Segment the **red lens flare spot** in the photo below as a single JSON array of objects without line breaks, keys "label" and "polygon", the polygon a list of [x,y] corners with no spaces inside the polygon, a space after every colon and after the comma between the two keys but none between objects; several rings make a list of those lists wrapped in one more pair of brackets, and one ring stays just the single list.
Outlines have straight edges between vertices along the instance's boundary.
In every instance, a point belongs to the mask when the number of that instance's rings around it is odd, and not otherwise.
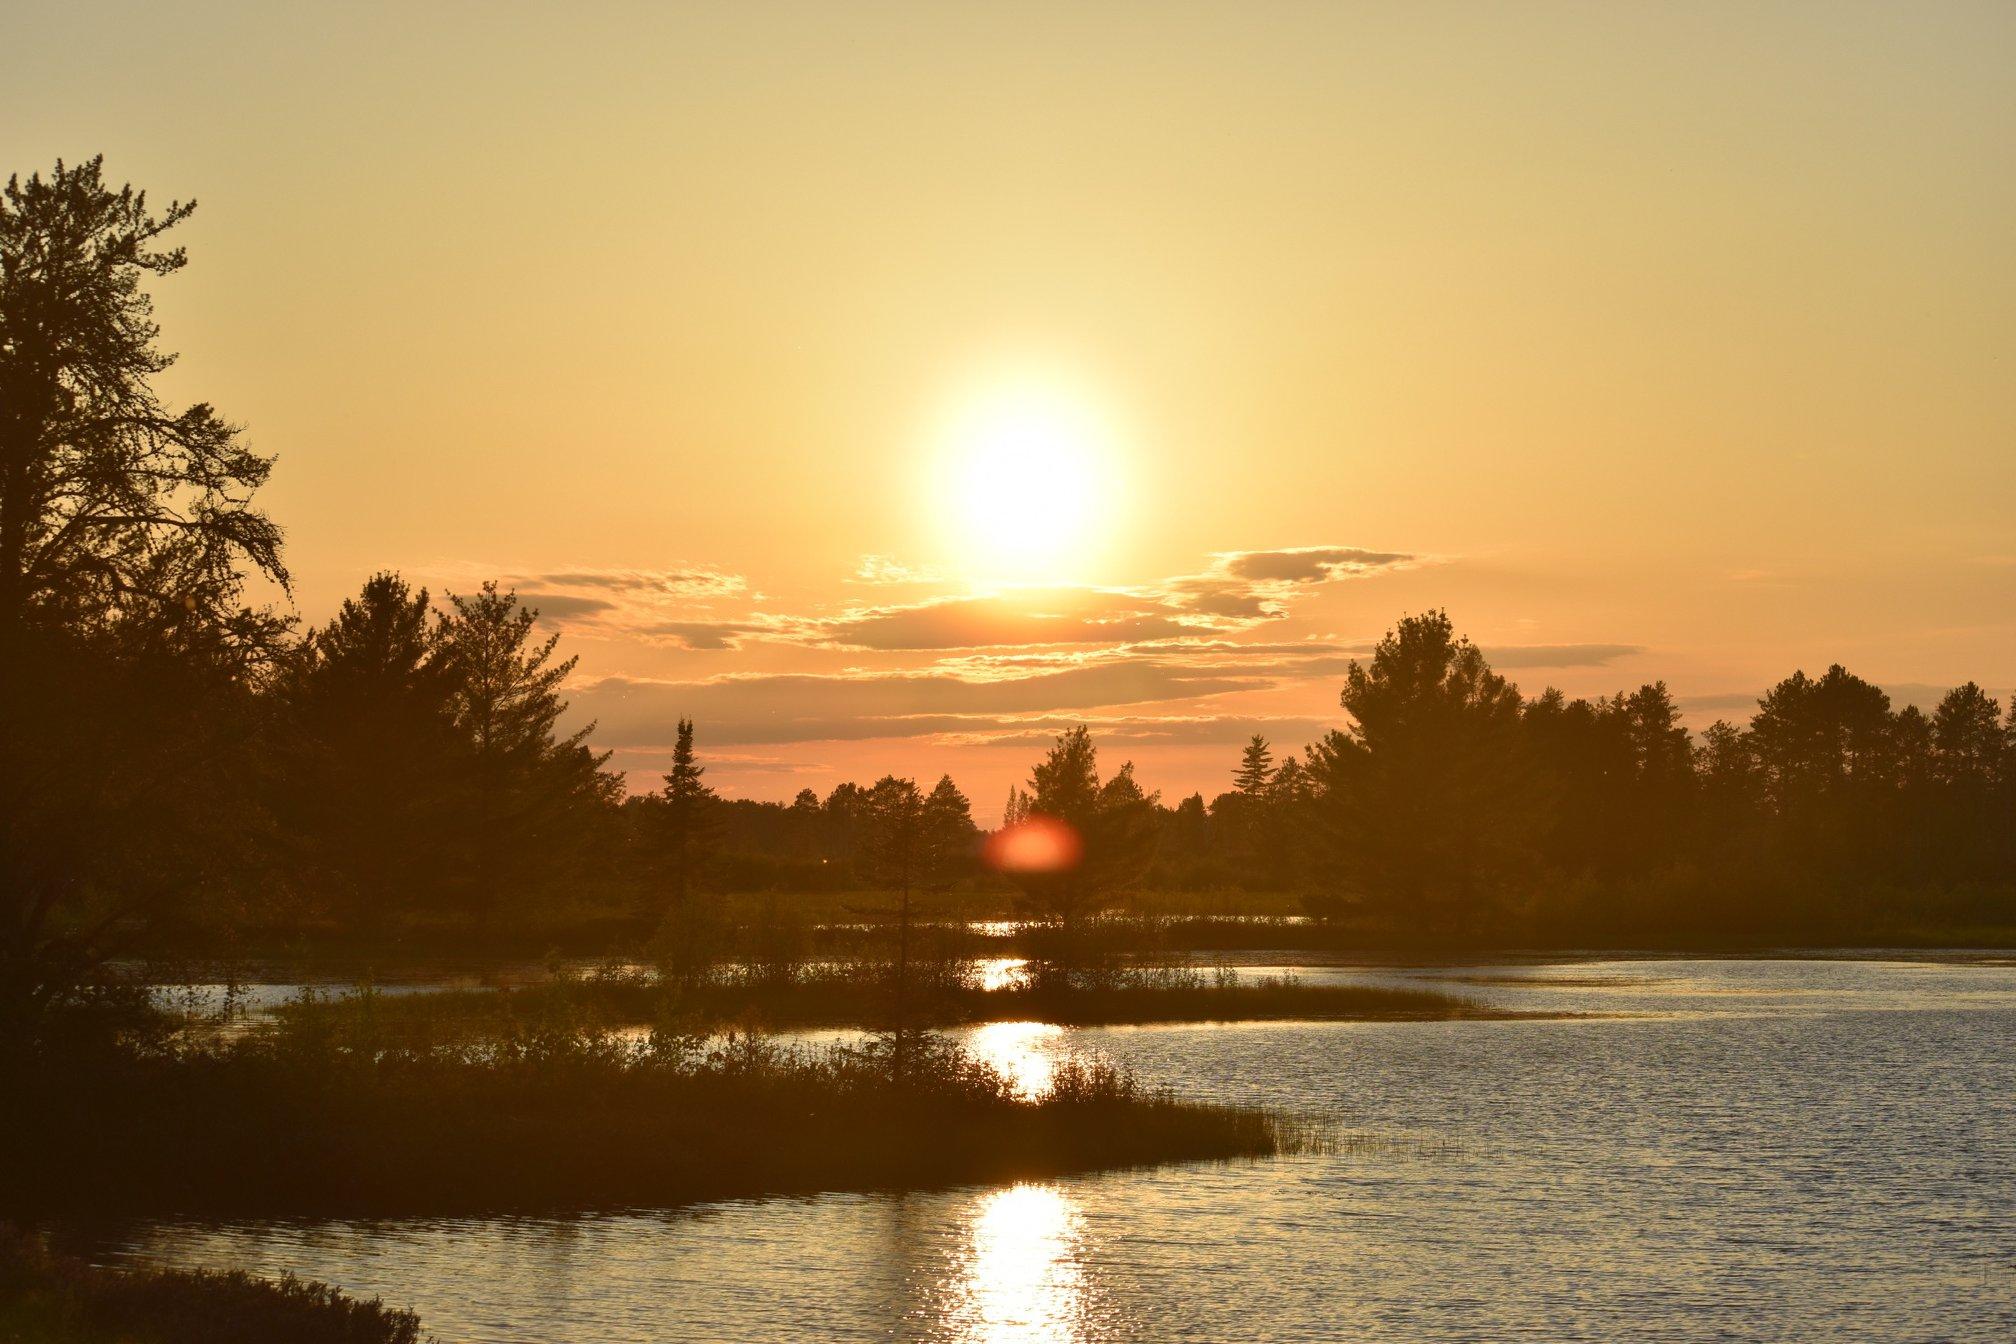
[{"label": "red lens flare spot", "polygon": [[1082,856],[1082,841],[1075,829],[1058,818],[1035,816],[991,834],[982,853],[986,862],[998,872],[1031,874],[1065,872],[1075,867]]}]

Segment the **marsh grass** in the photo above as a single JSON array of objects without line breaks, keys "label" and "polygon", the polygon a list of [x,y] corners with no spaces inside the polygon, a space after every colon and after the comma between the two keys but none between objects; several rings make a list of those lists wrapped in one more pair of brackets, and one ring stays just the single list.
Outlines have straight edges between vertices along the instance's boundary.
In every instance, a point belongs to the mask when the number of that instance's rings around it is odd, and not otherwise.
[{"label": "marsh grass", "polygon": [[[804,964],[785,976],[722,970],[700,980],[674,981],[635,967],[560,976],[531,986],[386,995],[369,991],[307,995],[277,1010],[282,1020],[343,1038],[421,1045],[472,1041],[511,1031],[649,1026],[705,1033],[726,1029],[885,1028],[894,1025],[896,991],[888,966],[867,960]],[[1033,964],[1001,988],[984,989],[972,964],[943,962],[916,967],[904,1001],[907,1025],[940,1028],[999,1021],[1044,1021],[1068,1026],[1273,1020],[1442,1020],[1507,1016],[1466,997],[1424,989],[1308,984],[1290,975],[1242,979],[1223,966],[1111,965],[1061,974]]]},{"label": "marsh grass", "polygon": [[359,1301],[319,1282],[303,1282],[289,1275],[275,1282],[238,1273],[103,1269],[49,1251],[36,1237],[0,1223],[0,1340],[37,1344],[337,1344],[419,1344],[419,1320],[412,1312],[390,1309],[377,1300]]},{"label": "marsh grass", "polygon": [[796,1048],[744,1030],[709,1036],[675,1023],[628,1035],[567,1022],[513,1023],[478,1040],[413,1045],[405,1032],[365,1033],[359,1021],[310,1013],[231,1036],[174,1032],[116,1050],[12,1061],[0,1164],[0,1209],[12,1213],[319,1216],[618,1208],[824,1189],[892,1188],[1042,1177],[1080,1170],[1189,1159],[1263,1156],[1293,1149],[1301,1140],[1293,1127],[1265,1113],[1189,1103],[1139,1087],[1128,1074],[1085,1062],[1060,1065],[1052,1092],[1032,1102],[999,1074],[938,1035],[889,1031],[848,1047]]}]

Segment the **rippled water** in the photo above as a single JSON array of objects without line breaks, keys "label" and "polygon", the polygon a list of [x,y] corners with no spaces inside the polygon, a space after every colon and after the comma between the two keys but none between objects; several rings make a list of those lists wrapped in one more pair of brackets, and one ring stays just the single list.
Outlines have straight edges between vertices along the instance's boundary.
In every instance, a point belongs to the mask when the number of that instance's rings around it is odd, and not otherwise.
[{"label": "rippled water", "polygon": [[442,1341],[848,1340],[1733,1340],[2006,1341],[2016,1337],[2016,965],[1987,958],[1907,961],[1632,961],[1393,969],[1301,966],[1304,978],[1434,983],[1504,1006],[1604,1014],[1567,1020],[1361,1024],[1287,1023],[1079,1030],[1006,1023],[977,1029],[973,1044],[1040,1088],[1049,1061],[1070,1050],[1099,1050],[1188,1095],[1330,1117],[1346,1136],[1337,1153],[1267,1162],[1177,1166],[1010,1187],[734,1202],[675,1212],[568,1218],[147,1226],[98,1258],[297,1272],[415,1307]]}]

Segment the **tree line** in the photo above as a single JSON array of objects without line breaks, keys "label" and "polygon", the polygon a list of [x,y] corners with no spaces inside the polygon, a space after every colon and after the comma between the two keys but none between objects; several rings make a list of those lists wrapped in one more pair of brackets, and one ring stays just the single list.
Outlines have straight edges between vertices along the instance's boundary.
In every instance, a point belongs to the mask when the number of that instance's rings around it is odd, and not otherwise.
[{"label": "tree line", "polygon": [[154,386],[168,365],[146,287],[187,262],[164,238],[195,207],[108,184],[96,159],[9,182],[0,196],[0,1012],[28,1009],[82,980],[123,935],[284,925],[388,937],[417,921],[489,931],[577,910],[666,925],[675,944],[720,891],[885,888],[897,896],[1012,881],[1034,915],[1072,926],[1143,886],[1259,888],[1302,893],[1319,918],[1430,935],[1524,932],[1559,937],[1794,931],[1813,937],[1883,922],[2014,923],[2016,718],[1970,682],[1925,715],[1838,667],[1778,683],[1748,722],[1689,735],[1663,682],[1600,700],[1521,696],[1439,612],[1405,619],[1348,678],[1340,701],[1349,725],[1280,760],[1262,739],[1249,743],[1224,794],[1166,805],[1124,765],[1102,776],[1090,731],[1068,730],[1010,798],[1009,822],[1049,818],[1076,838],[1073,864],[984,869],[967,799],[948,776],[929,786],[894,776],[780,804],[722,800],[707,785],[688,721],[661,787],[630,797],[585,729],[567,730],[561,688],[573,665],[512,593],[492,583],[437,598],[393,573],[375,575],[323,625],[307,628],[246,596],[255,578],[288,589],[282,531],[254,501],[273,465],[210,405],[168,406]]},{"label": "tree line", "polygon": [[1448,934],[1528,933],[1556,937],[1823,938],[1922,926],[2009,925],[2016,918],[2016,715],[1971,682],[1947,692],[1932,713],[1893,705],[1884,691],[1836,664],[1817,677],[1796,671],[1765,692],[1747,723],[1719,722],[1691,735],[1663,681],[1599,698],[1570,698],[1554,688],[1525,698],[1440,611],[1403,619],[1364,662],[1351,665],[1339,704],[1351,722],[1278,763],[1262,737],[1248,743],[1226,794],[1186,798],[1165,816],[1158,880],[1175,886],[1225,884],[1308,892],[1313,912],[1375,926]]}]

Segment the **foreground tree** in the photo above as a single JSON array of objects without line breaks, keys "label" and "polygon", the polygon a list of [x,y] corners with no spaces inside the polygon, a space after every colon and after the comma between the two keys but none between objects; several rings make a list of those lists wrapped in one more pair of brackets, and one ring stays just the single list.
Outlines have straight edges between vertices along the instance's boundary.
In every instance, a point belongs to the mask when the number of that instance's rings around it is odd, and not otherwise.
[{"label": "foreground tree", "polygon": [[272,468],[208,405],[171,409],[152,386],[174,357],[159,349],[146,281],[178,272],[187,257],[160,240],[195,209],[192,201],[152,212],[142,192],[108,186],[98,159],[9,182],[0,194],[0,1020],[0,1030],[28,1024],[90,980],[121,931],[174,918],[192,899],[221,900],[247,876],[242,852],[256,823],[246,790],[251,689],[261,680],[286,622],[243,606],[242,585],[255,574],[285,586],[280,532],[251,501]]},{"label": "foreground tree", "polygon": [[193,212],[195,202],[174,202],[156,216],[140,191],[106,185],[100,158],[72,167],[58,163],[49,177],[10,178],[0,198],[0,666],[4,666],[28,625],[84,627],[130,611],[179,621],[192,614],[227,627],[239,618],[239,594],[247,569],[285,584],[280,529],[250,502],[273,464],[244,445],[239,431],[204,403],[173,410],[155,392],[152,380],[176,359],[160,349],[145,277],[168,277],[187,264],[184,249],[162,245],[161,238]]}]

